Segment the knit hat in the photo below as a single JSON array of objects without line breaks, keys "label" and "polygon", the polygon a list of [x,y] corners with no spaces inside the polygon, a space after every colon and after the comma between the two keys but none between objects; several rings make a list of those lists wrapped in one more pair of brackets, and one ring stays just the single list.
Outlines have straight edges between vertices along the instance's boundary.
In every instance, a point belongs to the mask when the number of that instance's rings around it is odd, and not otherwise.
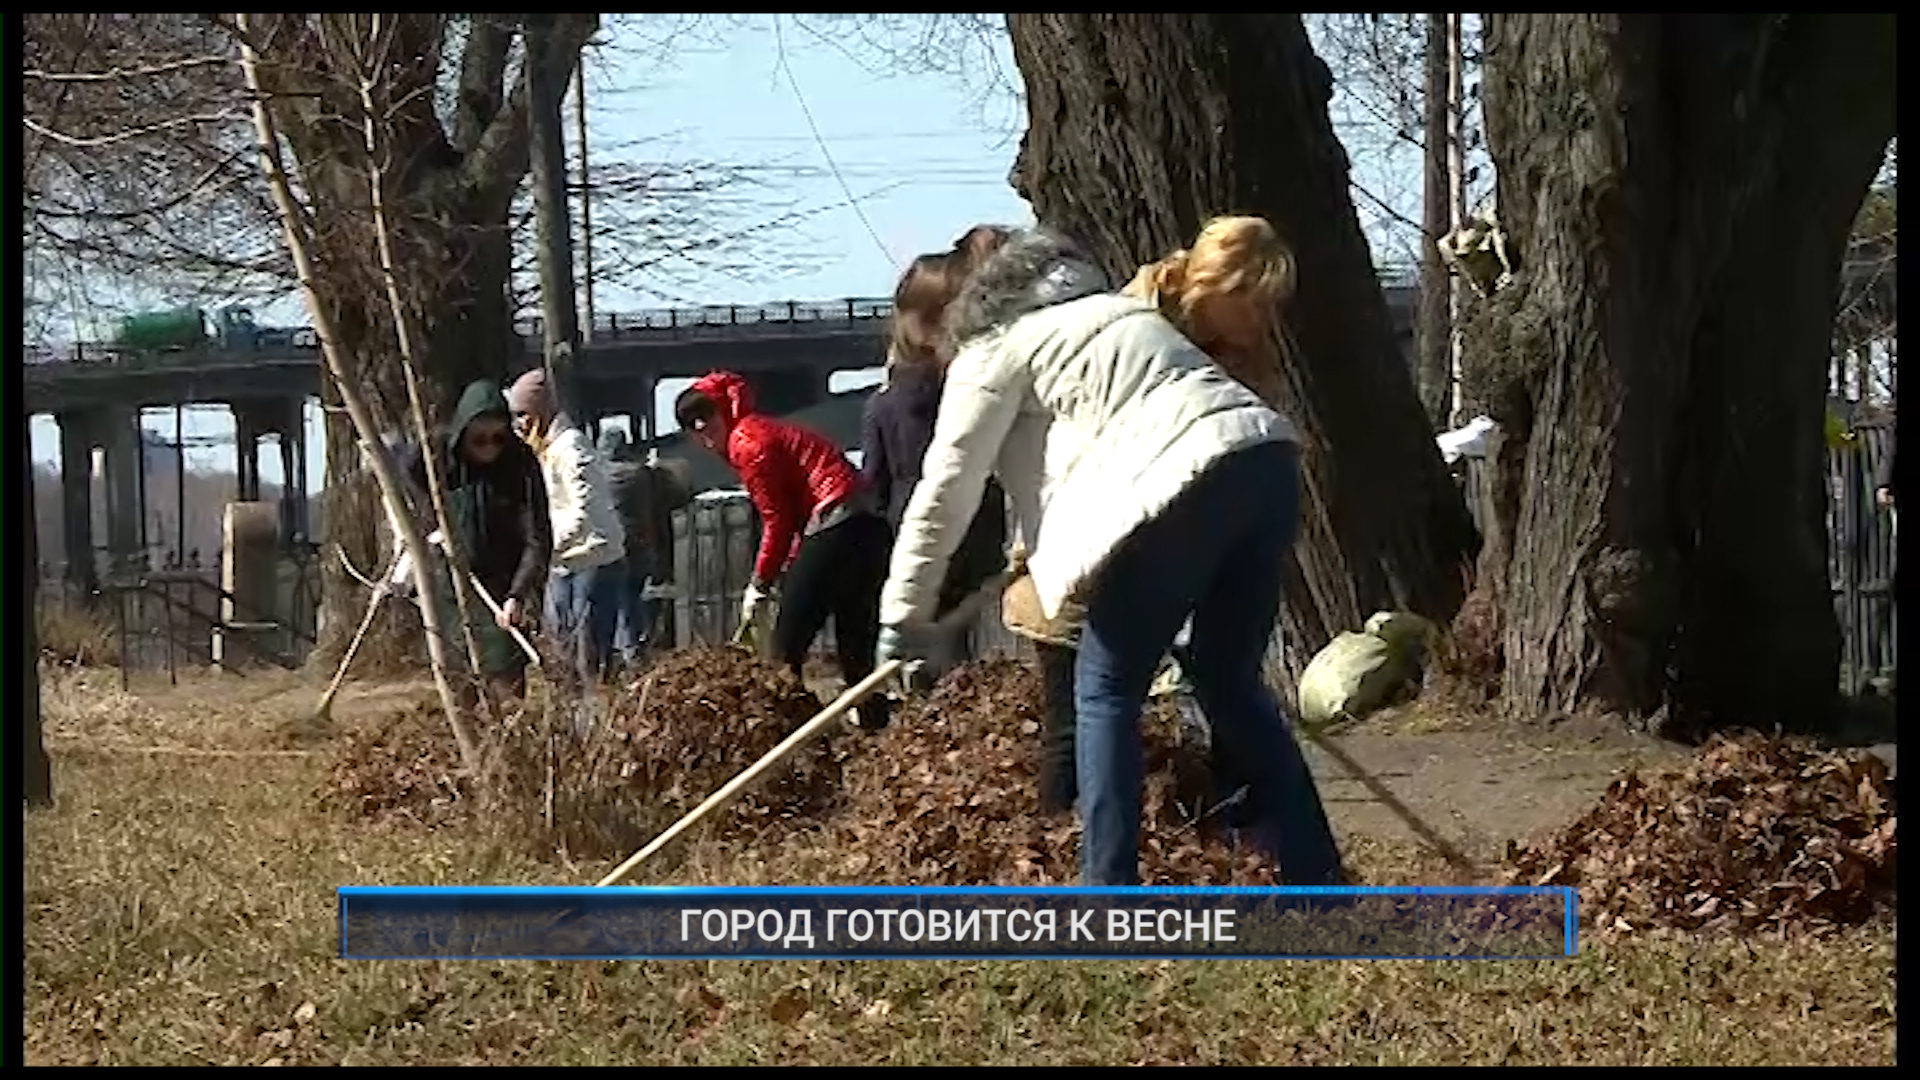
[{"label": "knit hat", "polygon": [[535,368],[522,375],[512,383],[507,395],[509,406],[515,414],[526,413],[540,419],[548,418],[557,411],[555,399],[548,380],[546,371],[542,368]]}]

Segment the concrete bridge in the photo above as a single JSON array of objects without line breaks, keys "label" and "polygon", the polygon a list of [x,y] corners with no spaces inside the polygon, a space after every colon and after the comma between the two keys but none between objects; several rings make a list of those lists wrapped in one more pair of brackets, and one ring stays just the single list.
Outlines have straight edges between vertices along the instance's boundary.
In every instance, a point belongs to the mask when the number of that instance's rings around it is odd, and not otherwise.
[{"label": "concrete bridge", "polygon": [[[306,538],[308,514],[303,408],[320,393],[324,363],[311,330],[264,333],[257,348],[223,347],[215,341],[163,353],[133,354],[96,343],[28,352],[22,399],[27,415],[52,414],[60,428],[66,566],[74,586],[89,590],[97,583],[89,476],[92,450],[103,449],[109,563],[134,562],[142,548],[141,410],[219,403],[230,408],[236,421],[237,500],[257,501],[260,495],[259,442],[269,434],[277,436],[284,477],[282,535]],[[827,385],[834,372],[873,369],[883,362],[891,301],[882,298],[669,309],[597,317],[576,364],[575,411],[586,424],[626,415],[636,443],[653,444],[655,403],[660,380],[693,377],[717,368],[738,371],[754,382],[762,409],[777,415],[800,414],[849,448],[858,444],[860,405],[866,391],[831,395]],[[1400,276],[1385,284],[1389,307],[1409,355],[1417,287]],[[671,439],[660,446],[663,455],[685,457],[701,475],[719,464]],[[531,365],[543,341],[539,324],[531,319],[516,327]]]}]

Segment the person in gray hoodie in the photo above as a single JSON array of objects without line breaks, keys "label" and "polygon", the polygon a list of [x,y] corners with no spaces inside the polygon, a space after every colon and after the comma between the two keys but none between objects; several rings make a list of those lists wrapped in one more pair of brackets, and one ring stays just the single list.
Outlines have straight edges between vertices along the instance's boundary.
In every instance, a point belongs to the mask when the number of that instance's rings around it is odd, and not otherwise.
[{"label": "person in gray hoodie", "polygon": [[650,634],[654,621],[654,604],[645,597],[649,585],[662,579],[670,570],[670,512],[680,504],[673,480],[655,463],[642,458],[625,430],[610,426],[603,430],[597,447],[609,475],[613,497],[625,530],[628,567],[627,586],[623,589],[614,646],[622,663],[632,670],[641,664],[650,644]]}]

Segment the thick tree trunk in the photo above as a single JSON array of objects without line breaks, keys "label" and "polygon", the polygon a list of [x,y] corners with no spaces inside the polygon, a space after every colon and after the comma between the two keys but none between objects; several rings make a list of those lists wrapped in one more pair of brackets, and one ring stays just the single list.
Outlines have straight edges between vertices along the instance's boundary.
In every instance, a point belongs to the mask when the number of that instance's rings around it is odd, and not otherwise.
[{"label": "thick tree trunk", "polygon": [[1452,391],[1452,281],[1437,244],[1450,232],[1452,211],[1448,179],[1449,109],[1449,14],[1427,14],[1424,96],[1423,206],[1419,313],[1416,334],[1418,395],[1435,432],[1448,429]]},{"label": "thick tree trunk", "polygon": [[[449,123],[441,123],[436,104],[446,87],[439,64],[425,62],[446,46],[444,16],[385,16],[381,45],[365,53],[376,27],[363,16],[275,16],[262,36],[279,61],[262,64],[279,130],[288,139],[310,215],[321,302],[327,304],[378,423],[395,439],[415,438],[368,187],[361,73],[366,63],[380,63],[381,99],[393,103],[380,119],[392,157],[381,165],[394,180],[382,201],[391,213],[394,265],[401,270],[400,294],[412,307],[432,421],[443,416],[467,381],[504,378],[519,360],[507,293],[511,241],[507,227],[511,197],[528,171],[528,93],[505,79],[519,16],[473,16],[467,24]],[[386,516],[349,419],[339,410],[337,386],[322,388],[329,409],[325,533],[364,574],[382,573],[390,556]],[[334,665],[363,614],[368,593],[331,557],[326,563],[316,665]],[[521,57],[565,86],[599,16],[557,15],[548,34]],[[424,651],[415,611],[395,603],[361,646],[366,656],[416,661]]]},{"label": "thick tree trunk", "polygon": [[1688,733],[1727,723],[1796,728],[1822,719],[1837,696],[1838,636],[1825,568],[1822,421],[1831,329],[1847,232],[1894,127],[1894,17],[1838,15],[1487,15],[1486,115],[1499,186],[1500,214],[1521,279],[1497,297],[1473,372],[1487,381],[1476,393],[1504,427],[1508,450],[1495,458],[1496,522],[1478,584],[1498,612],[1503,705],[1527,716],[1595,704]]},{"label": "thick tree trunk", "polygon": [[[468,241],[440,248],[439,283],[421,294],[434,297],[420,324],[426,350],[425,376],[435,423],[447,414],[463,387],[475,379],[503,380],[523,362],[512,328],[508,288],[509,251],[504,211],[495,222],[471,222],[463,229]],[[338,390],[329,376],[324,389],[328,409],[325,523],[328,544],[337,543],[360,571],[371,576],[383,572],[393,556],[393,541],[379,494],[349,418],[338,406]],[[350,354],[377,360],[373,399],[390,431],[409,441],[414,433],[406,420],[406,396],[389,319],[376,318],[376,330],[364,319],[342,319],[342,333],[357,337]],[[311,662],[326,669],[335,666],[364,614],[370,596],[366,588],[349,576],[336,558],[326,562],[319,639]],[[425,652],[418,612],[411,604],[389,602],[370,628],[355,666],[406,668],[424,664]],[[372,297],[342,297],[338,307],[364,311]],[[411,259],[422,258],[426,248],[416,243]],[[443,214],[468,213],[464,208],[447,208]]]},{"label": "thick tree trunk", "polygon": [[1445,471],[1393,331],[1349,193],[1348,162],[1327,117],[1332,75],[1311,49],[1298,15],[1115,15],[1009,14],[1013,51],[1026,85],[1029,124],[1011,180],[1044,222],[1075,234],[1123,281],[1139,265],[1188,242],[1208,215],[1230,212],[1260,213],[1274,222],[1296,251],[1300,288],[1286,316],[1296,355],[1286,371],[1286,410],[1303,433],[1302,534],[1290,557],[1283,619],[1284,659],[1274,677],[1288,697],[1305,662],[1336,633],[1358,627],[1375,609],[1398,607],[1446,620],[1459,606],[1472,533],[1463,504]]},{"label": "thick tree trunk", "polygon": [[33,489],[34,471],[29,425],[20,423],[16,437],[17,466],[24,472],[24,496],[28,517],[23,530],[26,551],[17,558],[17,573],[23,574],[25,668],[21,674],[22,696],[19,707],[17,751],[23,764],[22,772],[25,801],[28,806],[50,805],[53,795],[50,762],[44,742],[37,633],[38,593],[40,582],[37,527]]}]

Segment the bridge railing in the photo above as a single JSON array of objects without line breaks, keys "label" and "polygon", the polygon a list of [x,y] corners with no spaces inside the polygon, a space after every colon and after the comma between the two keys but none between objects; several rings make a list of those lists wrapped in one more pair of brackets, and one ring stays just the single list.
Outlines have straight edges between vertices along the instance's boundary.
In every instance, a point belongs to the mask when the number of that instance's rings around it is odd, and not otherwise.
[{"label": "bridge railing", "polygon": [[[610,342],[640,337],[723,336],[745,332],[758,336],[783,332],[811,333],[825,324],[873,324],[892,317],[892,301],[886,298],[850,298],[842,300],[819,302],[788,301],[759,305],[712,305],[695,307],[649,309],[633,312],[612,312],[596,315],[589,340],[593,342]],[[528,342],[538,343],[544,334],[544,321],[536,316],[515,321],[515,329]]]},{"label": "bridge railing", "polygon": [[[786,301],[757,305],[716,305],[646,309],[630,312],[609,312],[595,315],[588,342],[598,344],[645,339],[688,339],[811,334],[829,326],[875,326],[891,318],[894,306],[889,298],[849,298],[830,301]],[[236,355],[236,351],[215,340],[158,352],[136,352],[104,342],[81,342],[28,348],[25,355],[29,365],[66,364],[125,364],[143,367],[197,366],[212,358]],[[274,343],[253,350],[256,354],[292,357],[316,354],[318,342],[309,328],[272,328]],[[1385,264],[1376,271],[1387,288],[1408,288],[1417,282],[1417,268]],[[539,349],[543,335],[543,319],[532,317],[516,320],[513,327],[530,349]]]}]

